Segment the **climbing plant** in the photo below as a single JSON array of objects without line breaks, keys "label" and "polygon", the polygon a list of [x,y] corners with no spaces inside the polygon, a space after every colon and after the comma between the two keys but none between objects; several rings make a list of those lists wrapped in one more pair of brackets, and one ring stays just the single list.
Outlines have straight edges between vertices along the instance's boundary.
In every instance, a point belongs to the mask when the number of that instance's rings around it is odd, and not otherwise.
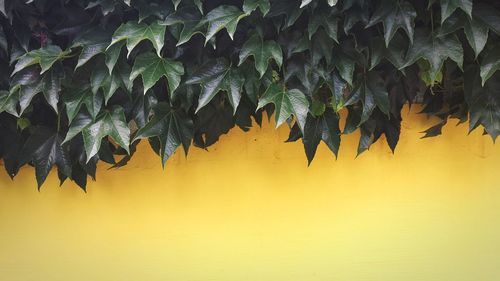
[{"label": "climbing plant", "polygon": [[[260,124],[264,115],[273,116],[277,126],[290,126],[290,141],[302,141],[308,162],[312,161],[321,141],[337,156],[342,135],[360,130],[358,153],[362,153],[384,134],[391,149],[395,150],[399,138],[402,106],[416,102],[423,104],[423,113],[438,117],[440,121],[424,132],[424,137],[437,136],[451,117],[463,122],[469,121],[470,130],[480,127],[495,140],[500,133],[500,19],[500,2],[494,0],[176,0],[0,0],[0,156],[8,174],[13,178],[24,164],[33,165],[39,187],[43,184],[50,170],[56,167],[61,183],[70,178],[85,190],[88,177],[95,178],[97,162],[103,161],[117,168],[128,163],[140,141],[147,141],[164,164],[179,147],[187,154],[191,145],[206,148],[235,126],[247,131],[253,124]],[[348,114],[344,126],[339,126],[339,116],[344,111]]]}]

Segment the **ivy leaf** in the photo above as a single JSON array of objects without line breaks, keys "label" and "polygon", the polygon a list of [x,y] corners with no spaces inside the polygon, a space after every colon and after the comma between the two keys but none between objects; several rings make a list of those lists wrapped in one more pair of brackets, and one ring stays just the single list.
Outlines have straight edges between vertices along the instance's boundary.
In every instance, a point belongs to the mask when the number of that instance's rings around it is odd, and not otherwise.
[{"label": "ivy leaf", "polygon": [[83,112],[78,113],[74,119],[72,121],[65,138],[62,143],[64,144],[65,143],[71,140],[80,133],[81,133],[83,129],[89,126],[93,122],[93,118],[87,112],[83,111]]},{"label": "ivy leaf", "polygon": [[478,21],[473,17],[464,27],[464,31],[467,39],[470,45],[474,51],[476,58],[481,53],[485,46],[488,38],[488,29],[485,25]]},{"label": "ivy leaf", "polygon": [[441,23],[442,23],[450,16],[451,16],[456,9],[460,9],[466,13],[469,17],[470,18],[472,18],[472,12],[473,4],[472,0],[440,0],[441,8]]},{"label": "ivy leaf", "polygon": [[106,49],[110,42],[109,35],[103,31],[92,29],[87,32],[81,36],[74,40],[70,48],[76,48],[80,47],[81,49],[78,60],[77,64],[74,68],[77,69],[86,63],[92,58],[99,54],[103,53]]},{"label": "ivy leaf", "polygon": [[500,51],[499,46],[495,46],[497,47],[492,48],[487,54],[481,61],[480,74],[482,80],[480,85],[484,86],[484,85],[487,81],[489,79],[500,69]]},{"label": "ivy leaf", "polygon": [[233,113],[235,113],[240,101],[244,80],[240,73],[234,69],[226,59],[221,58],[216,60],[210,61],[197,70],[186,82],[188,85],[193,84],[200,84],[202,87],[202,91],[199,97],[198,105],[195,112],[197,112],[209,103],[219,91],[223,91],[227,92],[230,104],[233,108]]},{"label": "ivy leaf", "polygon": [[94,120],[97,116],[102,106],[102,97],[99,93],[93,94],[89,86],[81,86],[81,87],[69,90],[67,94],[63,96],[67,115],[70,124],[78,113],[79,113],[82,106],[85,106],[88,112]]},{"label": "ivy leaf", "polygon": [[367,26],[369,27],[381,22],[383,23],[385,44],[388,46],[396,31],[401,28],[405,31],[412,44],[413,44],[414,28],[415,23],[414,22],[417,14],[412,4],[406,1],[384,0],[379,5],[379,6],[371,18]]},{"label": "ivy leaf", "polygon": [[270,59],[274,59],[277,65],[281,68],[283,59],[282,51],[278,43],[274,41],[265,41],[258,35],[254,35],[248,39],[242,47],[239,57],[239,67],[249,56],[253,56],[255,61],[255,66],[261,77],[262,78],[268,68],[268,63]]},{"label": "ivy leaf", "polygon": [[301,130],[304,131],[304,128],[308,111],[309,103],[307,99],[303,93],[296,89],[287,90],[284,86],[274,83],[269,86],[265,92],[260,98],[258,103],[257,110],[270,103],[275,104],[275,111],[276,127],[278,127],[286,121],[290,117],[294,115]]},{"label": "ivy leaf", "polygon": [[110,74],[112,73],[115,66],[119,58],[122,47],[125,45],[125,41],[121,41],[108,47],[105,52],[105,63],[108,69]]},{"label": "ivy leaf", "polygon": [[405,64],[402,68],[406,67],[414,63],[421,58],[427,60],[430,64],[430,75],[431,81],[435,81],[439,71],[440,71],[445,60],[448,58],[456,62],[459,67],[462,68],[463,62],[463,50],[460,42],[455,35],[448,35],[441,37],[436,37],[420,30],[416,32],[414,43],[408,51]]},{"label": "ivy leaf", "polygon": [[281,0],[277,0],[272,2],[271,9],[267,16],[268,17],[274,17],[282,15],[286,18],[285,23],[285,28],[292,26],[298,19],[301,15],[304,9],[299,8],[299,4],[298,1]]},{"label": "ivy leaf", "polygon": [[181,144],[187,157],[187,155],[193,136],[194,125],[192,120],[180,109],[172,109],[168,103],[160,103],[155,107],[153,117],[144,127],[138,130],[133,140],[133,142],[140,139],[155,137],[159,137],[161,146],[160,151],[161,152],[162,164],[165,165],[166,161],[171,157]]},{"label": "ivy leaf", "polygon": [[243,11],[247,14],[249,14],[258,8],[259,8],[263,16],[266,16],[270,9],[270,5],[269,0],[245,0],[243,4]]},{"label": "ivy leaf", "polygon": [[475,2],[474,5],[473,16],[476,20],[480,21],[490,29],[498,35],[500,35],[500,12],[495,8],[491,6],[484,3],[479,3]]},{"label": "ivy leaf", "polygon": [[361,100],[363,106],[360,120],[359,124],[366,122],[371,115],[376,106],[385,114],[389,114],[390,104],[387,90],[384,84],[383,80],[377,73],[372,71],[367,73],[360,85],[354,89],[352,94],[346,102],[345,105],[350,105],[355,103]]},{"label": "ivy leaf", "polygon": [[105,104],[107,104],[108,100],[113,96],[116,91],[120,88],[129,92],[131,91],[133,84],[133,80],[129,79],[130,75],[130,67],[125,63],[119,65],[119,67],[114,69],[113,73],[109,75],[108,69],[102,66],[94,69],[90,78],[90,82],[92,91],[94,95],[101,89],[103,90]]},{"label": "ivy leaf", "polygon": [[144,91],[143,89],[144,95],[152,87],[153,87],[162,76],[166,77],[168,84],[170,97],[179,85],[181,80],[181,77],[184,73],[184,68],[182,64],[171,59],[159,57],[152,53],[144,53],[136,57],[130,76],[130,80],[135,80],[140,74],[142,77],[143,85]]},{"label": "ivy leaf", "polygon": [[475,14],[470,20],[467,16],[462,14],[457,14],[459,15],[450,16],[442,25],[439,31],[439,36],[447,35],[457,31],[462,28],[464,29],[464,32],[471,48],[474,50],[476,58],[481,52],[484,48],[486,44],[488,37],[489,30],[488,26],[478,19]]},{"label": "ivy leaf", "polygon": [[161,24],[158,22],[154,22],[149,25],[142,23],[136,23],[131,21],[121,25],[114,33],[110,44],[107,49],[108,51],[111,46],[121,41],[126,40],[126,44],[128,52],[127,57],[129,56],[131,51],[143,40],[149,40],[153,45],[159,57],[162,47],[163,49],[166,26]]},{"label": "ivy leaf", "polygon": [[18,81],[21,83],[14,87],[11,91],[15,91],[19,88],[19,98],[20,114],[22,114],[30,104],[32,99],[38,94],[42,92],[48,104],[53,108],[56,113],[58,112],[57,103],[58,105],[60,91],[61,87],[61,80],[64,74],[56,68],[52,68],[42,76],[28,84],[24,83],[28,81]]},{"label": "ivy leaf", "polygon": [[217,7],[209,12],[205,17],[202,22],[207,24],[207,30],[205,36],[206,37],[205,44],[217,33],[221,30],[225,28],[227,32],[232,40],[236,29],[237,25],[240,20],[248,15],[237,8],[237,7],[229,5],[223,5]]},{"label": "ivy leaf", "polygon": [[494,142],[499,134],[500,136],[500,75],[497,73],[492,76],[489,80],[484,83],[484,87],[481,86],[481,79],[477,70],[473,69],[468,69],[465,74],[464,79],[464,90],[466,102],[469,106],[470,114],[469,126],[471,131],[475,129],[478,125],[482,125],[487,133],[492,137]]},{"label": "ivy leaf", "polygon": [[318,117],[313,117],[312,115],[308,115],[306,121],[302,140],[308,161],[308,165],[310,165],[315,155],[318,145],[322,140],[334,154],[337,157],[341,139],[340,138],[339,117],[331,109],[327,109],[324,114]]},{"label": "ivy leaf", "polygon": [[313,36],[318,30],[321,26],[323,28],[328,36],[336,42],[338,43],[338,23],[339,19],[334,13],[330,12],[331,13],[319,13],[310,19],[308,24],[308,28],[309,40],[311,40]]},{"label": "ivy leaf", "polygon": [[7,91],[4,90],[0,91],[0,113],[5,112],[3,111],[7,112],[12,115],[16,116],[20,115],[19,114],[16,107],[19,99],[18,91]]},{"label": "ivy leaf", "polygon": [[165,20],[164,24],[168,26],[177,25],[181,25],[183,26],[178,36],[178,41],[176,45],[177,47],[187,42],[196,34],[203,34],[202,29],[200,24],[201,18],[200,12],[196,8],[191,6],[181,8],[174,13],[169,15]]},{"label": "ivy leaf", "polygon": [[20,57],[17,62],[11,76],[31,65],[39,64],[41,68],[41,74],[42,74],[51,68],[53,64],[59,60],[63,59],[70,51],[62,51],[59,46],[51,45],[46,46],[46,47],[34,50]]},{"label": "ivy leaf", "polygon": [[120,107],[116,107],[112,112],[105,112],[91,125],[84,128],[82,132],[85,150],[87,155],[87,162],[95,155],[97,154],[100,148],[102,139],[107,136],[111,137],[117,144],[129,153],[129,144],[130,130],[125,120],[124,110]]},{"label": "ivy leaf", "polygon": [[62,144],[62,137],[56,132],[52,131],[52,129],[45,127],[37,127],[34,132],[30,136],[24,145],[21,153],[20,164],[24,164],[30,161],[32,161],[35,167],[36,178],[39,190],[45,181],[48,174],[55,164],[58,168],[59,173],[67,177],[71,177],[71,163],[69,155],[68,147]]}]

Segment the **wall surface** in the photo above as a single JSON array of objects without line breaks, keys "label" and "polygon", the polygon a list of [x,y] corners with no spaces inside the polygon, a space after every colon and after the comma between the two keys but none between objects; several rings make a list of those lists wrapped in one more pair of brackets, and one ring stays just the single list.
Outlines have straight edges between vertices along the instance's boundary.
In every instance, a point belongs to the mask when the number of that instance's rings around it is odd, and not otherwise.
[{"label": "wall surface", "polygon": [[195,280],[294,281],[314,280],[343,281],[443,281],[500,281],[500,145],[494,146],[490,138],[482,136],[480,130],[467,137],[467,126],[450,124],[444,130],[444,137],[419,139],[421,131],[433,123],[413,110],[405,112],[401,140],[395,155],[391,154],[384,140],[373,145],[370,151],[355,159],[358,134],[344,137],[338,161],[322,143],[315,161],[308,169],[301,143],[285,144],[288,129],[284,126],[277,131],[268,123],[245,134],[236,128],[208,151],[193,149],[187,159],[178,152],[162,171],[159,158],[144,144],[127,167],[107,171],[105,164],[99,168],[98,180],[89,184],[87,195],[68,182],[59,188],[55,173],[51,174],[41,191],[37,191],[32,168],[25,168],[13,182],[1,170],[0,179],[0,281],[63,280],[154,280],[191,281]]}]

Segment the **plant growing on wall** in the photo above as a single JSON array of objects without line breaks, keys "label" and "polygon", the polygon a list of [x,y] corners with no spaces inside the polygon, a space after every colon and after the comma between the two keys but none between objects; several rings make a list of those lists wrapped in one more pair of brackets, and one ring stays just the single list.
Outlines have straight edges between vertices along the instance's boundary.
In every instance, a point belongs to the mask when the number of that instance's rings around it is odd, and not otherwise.
[{"label": "plant growing on wall", "polygon": [[[500,2],[493,0],[233,0],[53,0],[2,0],[0,6],[0,156],[9,175],[13,178],[24,164],[34,165],[38,186],[42,185],[50,170],[56,166],[61,183],[69,178],[85,189],[88,176],[95,178],[97,162],[104,161],[116,167],[126,165],[141,140],[148,141],[163,163],[181,146],[187,155],[191,144],[205,148],[215,143],[220,136],[236,126],[246,131],[255,123],[260,124],[264,113],[275,118],[277,126],[287,125],[291,127],[289,141],[302,140],[308,161],[312,161],[319,143],[323,141],[334,154],[338,153],[342,135],[360,129],[359,154],[384,135],[393,152],[399,139],[402,105],[417,101],[423,104],[423,112],[442,120],[425,131],[425,137],[437,136],[450,117],[469,122],[471,130],[480,127],[495,140],[500,133],[500,10]],[[338,114],[347,111],[345,126],[340,128]]]}]

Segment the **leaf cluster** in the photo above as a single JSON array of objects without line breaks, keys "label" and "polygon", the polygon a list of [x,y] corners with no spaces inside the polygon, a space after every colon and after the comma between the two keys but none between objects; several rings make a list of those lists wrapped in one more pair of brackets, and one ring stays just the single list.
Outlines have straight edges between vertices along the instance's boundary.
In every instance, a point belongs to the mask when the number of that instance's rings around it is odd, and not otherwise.
[{"label": "leaf cluster", "polygon": [[[39,188],[51,169],[56,167],[61,184],[69,178],[85,190],[88,177],[95,179],[97,162],[103,161],[115,167],[126,165],[141,140],[147,140],[164,164],[180,146],[187,155],[191,144],[206,149],[235,126],[247,131],[254,124],[260,124],[264,113],[275,117],[277,127],[286,124],[291,128],[288,141],[302,141],[309,164],[313,159],[321,141],[337,156],[342,136],[360,130],[358,154],[364,152],[383,135],[394,152],[400,136],[402,106],[416,102],[423,104],[423,112],[442,120],[425,131],[425,137],[437,136],[451,117],[463,122],[469,121],[471,131],[480,127],[495,140],[500,133],[500,5],[496,0],[175,0],[2,0],[0,5],[0,157],[9,175],[13,178],[23,165],[34,165]],[[339,126],[341,112],[347,112],[345,126]]]}]

